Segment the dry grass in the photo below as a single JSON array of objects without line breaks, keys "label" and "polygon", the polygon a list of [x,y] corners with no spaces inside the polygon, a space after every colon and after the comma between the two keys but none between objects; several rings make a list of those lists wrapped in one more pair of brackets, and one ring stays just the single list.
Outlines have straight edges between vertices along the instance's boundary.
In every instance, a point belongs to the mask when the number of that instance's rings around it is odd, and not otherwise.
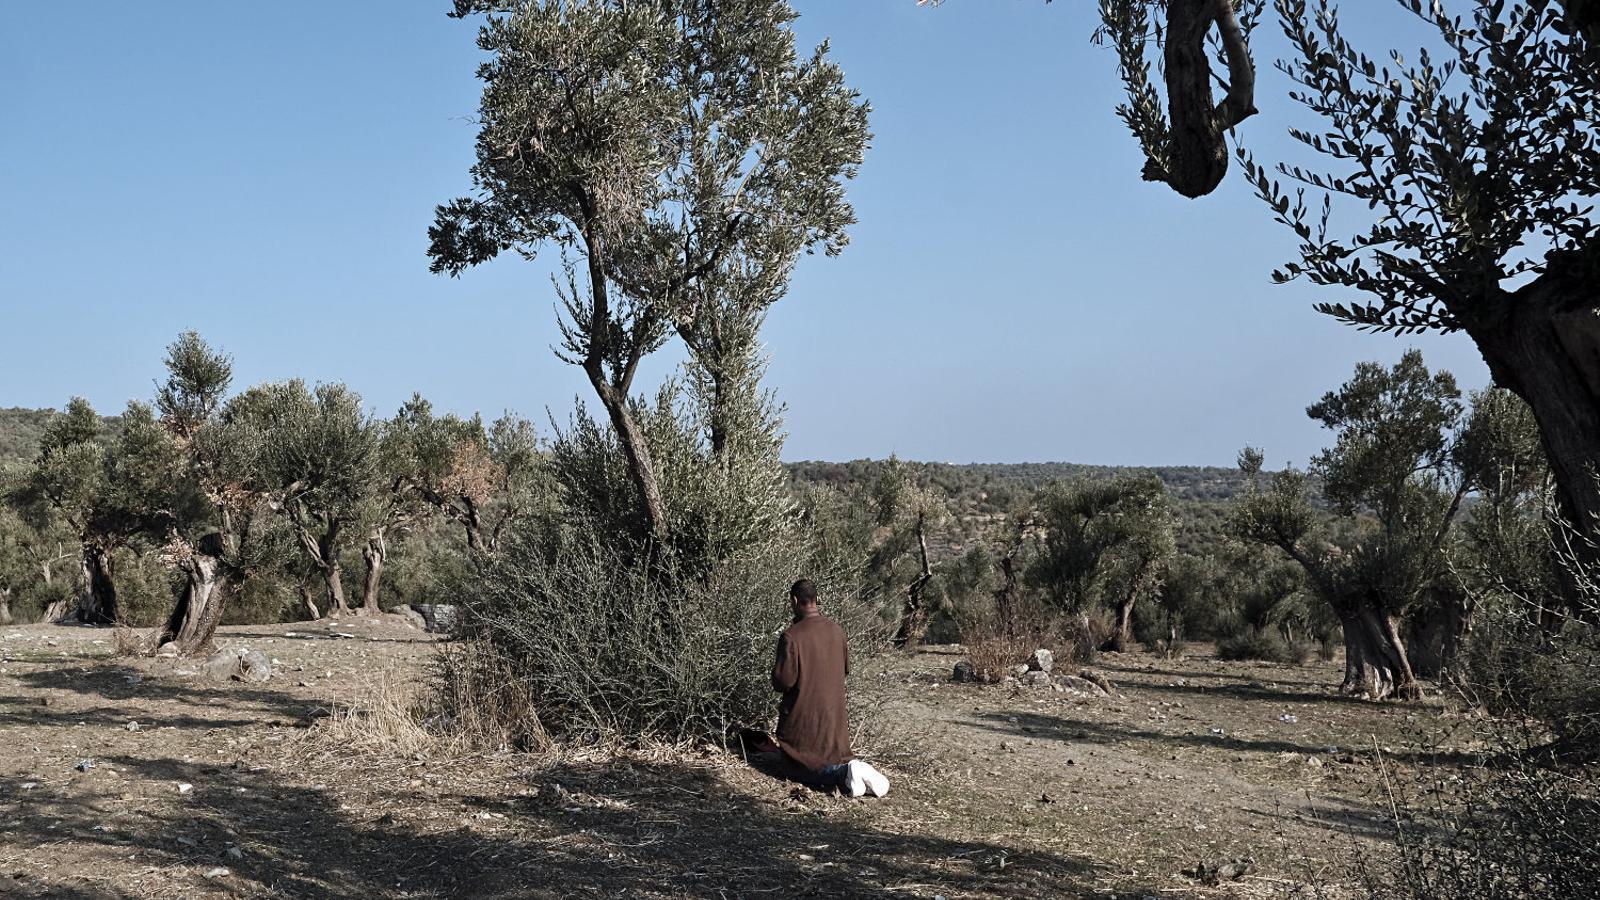
[{"label": "dry grass", "polygon": [[124,623],[119,622],[114,628],[114,655],[120,658],[143,656],[149,655],[152,649],[149,645],[152,638],[146,630],[133,628]]},{"label": "dry grass", "polygon": [[490,645],[471,639],[440,645],[431,670],[441,728],[475,746],[494,749],[507,748],[529,751],[548,749],[552,742],[542,724],[531,688]]},{"label": "dry grass", "polygon": [[385,676],[363,695],[339,706],[300,735],[291,752],[297,759],[322,761],[334,757],[366,756],[379,759],[406,758],[429,758],[447,755],[460,748],[461,740],[431,728],[415,687],[401,684]]}]

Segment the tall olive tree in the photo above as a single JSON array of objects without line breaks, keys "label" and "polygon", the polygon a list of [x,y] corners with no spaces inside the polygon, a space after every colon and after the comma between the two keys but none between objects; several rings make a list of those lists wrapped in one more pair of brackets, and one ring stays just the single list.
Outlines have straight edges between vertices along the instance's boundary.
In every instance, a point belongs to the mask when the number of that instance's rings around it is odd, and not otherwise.
[{"label": "tall olive tree", "polygon": [[196,332],[184,332],[168,347],[164,363],[168,378],[157,387],[156,404],[162,422],[182,456],[181,477],[191,482],[199,500],[186,515],[175,517],[167,534],[159,536],[165,541],[167,555],[185,576],[178,599],[151,647],[185,656],[208,652],[228,600],[238,595],[250,573],[261,563],[258,537],[265,512],[265,494],[253,484],[262,448],[261,436],[252,426],[224,417],[224,406],[232,381],[232,359],[206,343]]},{"label": "tall olive tree", "polygon": [[[1277,548],[1303,568],[1311,587],[1337,614],[1343,627],[1346,655],[1345,689],[1379,699],[1392,695],[1415,697],[1419,690],[1398,622],[1446,573],[1446,542],[1472,482],[1453,454],[1464,412],[1460,391],[1449,372],[1431,373],[1414,349],[1390,369],[1371,362],[1359,364],[1352,379],[1307,409],[1308,415],[1336,434],[1334,445],[1313,459],[1311,470],[1320,483],[1322,496],[1355,527],[1339,536],[1317,527],[1311,504],[1311,483],[1305,475],[1288,469],[1274,477],[1267,488],[1248,495],[1235,511],[1230,526],[1243,539]],[[1260,473],[1260,455],[1248,453],[1240,455],[1248,475]]]},{"label": "tall olive tree", "polygon": [[[842,187],[857,169],[867,140],[866,108],[820,46],[808,57],[797,56],[790,26],[796,15],[784,0],[456,0],[455,16],[486,13],[478,44],[493,56],[478,72],[484,83],[472,196],[441,205],[430,233],[433,271],[454,274],[509,250],[528,257],[551,245],[562,255],[567,276],[556,283],[565,310],[561,356],[584,370],[622,446],[653,537],[667,541],[670,521],[647,440],[629,402],[638,366],[677,326],[695,348],[708,296],[728,297],[713,284],[745,266],[784,278],[796,255],[819,247],[831,255],[843,248],[853,216]],[[769,303],[778,293],[751,294],[752,303]]]}]

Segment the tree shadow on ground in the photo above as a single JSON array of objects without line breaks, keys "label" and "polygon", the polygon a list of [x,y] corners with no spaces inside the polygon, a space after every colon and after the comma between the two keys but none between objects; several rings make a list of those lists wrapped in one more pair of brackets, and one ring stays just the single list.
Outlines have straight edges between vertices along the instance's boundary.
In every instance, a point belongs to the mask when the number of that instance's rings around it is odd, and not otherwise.
[{"label": "tree shadow on ground", "polygon": [[[156,674],[126,666],[101,664],[48,668],[13,675],[23,685],[38,691],[58,690],[120,703],[131,702],[186,705],[193,708],[217,707],[255,714],[239,723],[261,722],[264,715],[302,724],[327,713],[325,704],[268,687],[232,682],[208,682],[197,676],[186,677],[173,674]],[[37,701],[16,703],[24,709],[33,705],[43,717],[25,718],[26,713],[14,711],[18,721],[49,725],[55,715],[74,722],[97,710],[65,709],[48,715]],[[129,716],[126,709],[102,706],[99,711],[108,713],[113,721],[126,721]],[[196,716],[185,716],[201,727],[217,727],[221,722]]]},{"label": "tree shadow on ground", "polygon": [[1426,709],[1422,704],[1395,700],[1373,701],[1350,695],[1314,690],[1299,691],[1270,688],[1258,682],[1217,685],[1128,684],[1132,690],[1182,695],[1222,697],[1281,704],[1307,704],[1340,705],[1358,709]]},{"label": "tree shadow on ground", "polygon": [[[169,800],[132,811],[105,796],[42,796],[17,805],[18,830],[9,840],[70,841],[80,859],[101,850],[137,860],[164,881],[163,889],[204,893],[211,889],[249,897],[839,897],[1072,897],[1091,893],[1095,868],[1083,860],[1007,848],[996,844],[905,834],[867,824],[843,801],[766,800],[732,791],[709,772],[674,765],[619,762],[563,765],[536,773],[537,784],[509,770],[490,790],[428,792],[392,766],[395,787],[374,803],[347,805],[329,788],[273,772],[211,767],[181,759],[102,759],[126,776],[196,785],[184,803]],[[221,864],[231,873],[208,883],[201,873]],[[75,891],[84,885],[59,881],[49,887]],[[229,845],[240,847],[242,858],[224,856]]]},{"label": "tree shadow on ground", "polygon": [[[975,715],[980,728],[1004,734],[1109,745],[1137,741],[1145,741],[1243,753],[1273,754],[1292,753],[1319,757],[1328,755],[1329,746],[1305,744],[1270,738],[1245,738],[1229,733],[1203,732],[1165,732],[1118,723],[1094,721],[1039,713],[1014,713],[996,712]],[[1464,765],[1476,763],[1479,757],[1469,753],[1430,749],[1385,752],[1384,758],[1415,764],[1446,765]]]}]

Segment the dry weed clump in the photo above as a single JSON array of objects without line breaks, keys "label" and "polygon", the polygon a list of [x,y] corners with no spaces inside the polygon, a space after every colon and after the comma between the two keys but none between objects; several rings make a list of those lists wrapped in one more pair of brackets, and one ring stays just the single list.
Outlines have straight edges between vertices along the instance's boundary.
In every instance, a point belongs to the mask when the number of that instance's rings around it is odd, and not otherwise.
[{"label": "dry weed clump", "polygon": [[1102,644],[1114,628],[1110,615],[1107,611],[1084,612],[1072,617],[1064,617],[1032,604],[1016,611],[1009,625],[1001,622],[997,616],[979,616],[962,623],[962,643],[967,652],[967,658],[979,680],[991,683],[1001,681],[1012,667],[1024,663],[1035,650],[1044,649],[1052,651],[1055,666],[1064,669],[1092,664]]},{"label": "dry weed clump", "polygon": [[497,749],[503,747],[526,751],[549,749],[551,741],[542,724],[532,691],[525,681],[517,677],[514,666],[497,652],[493,644],[479,640],[466,640],[441,645],[432,670],[438,726],[453,735],[476,746]]},{"label": "dry weed clump", "polygon": [[426,758],[444,755],[459,746],[459,740],[433,725],[415,687],[400,684],[386,677],[379,680],[364,694],[334,709],[305,732],[290,753],[301,760],[323,762],[332,758]]}]

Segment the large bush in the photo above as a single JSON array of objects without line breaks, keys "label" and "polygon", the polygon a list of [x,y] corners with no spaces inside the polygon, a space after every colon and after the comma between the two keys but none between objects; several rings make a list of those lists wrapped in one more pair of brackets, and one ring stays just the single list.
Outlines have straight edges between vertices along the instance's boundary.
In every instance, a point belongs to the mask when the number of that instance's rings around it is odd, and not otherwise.
[{"label": "large bush", "polygon": [[[526,526],[484,565],[463,601],[461,635],[473,643],[472,672],[490,673],[480,686],[463,689],[461,670],[446,671],[453,716],[483,720],[482,710],[462,707],[487,697],[490,708],[538,717],[538,722],[490,729],[498,734],[541,734],[583,742],[715,739],[741,728],[767,728],[776,709],[770,678],[777,634],[787,623],[789,586],[802,575],[818,581],[825,613],[841,622],[859,654],[883,639],[884,621],[859,602],[858,570],[851,561],[834,558],[799,512],[778,459],[776,413],[759,393],[750,396],[760,427],[743,429],[717,453],[706,439],[708,410],[693,390],[686,396],[670,383],[653,406],[635,408],[650,442],[674,536],[670,545],[653,543],[616,437],[581,411],[551,447],[550,464],[562,514]],[[526,693],[526,705],[494,702],[508,679]]]}]

